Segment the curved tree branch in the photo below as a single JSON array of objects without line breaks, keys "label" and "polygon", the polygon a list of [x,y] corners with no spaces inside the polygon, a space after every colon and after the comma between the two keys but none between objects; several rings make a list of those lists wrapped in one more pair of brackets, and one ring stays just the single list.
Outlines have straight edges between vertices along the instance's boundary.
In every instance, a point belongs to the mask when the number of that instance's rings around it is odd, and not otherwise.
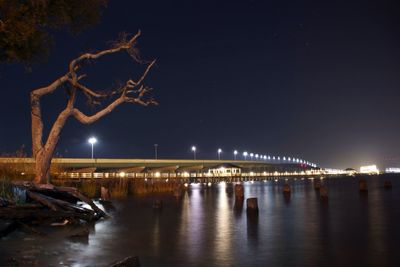
[{"label": "curved tree branch", "polygon": [[[121,40],[115,43],[112,48],[100,51],[96,53],[85,53],[71,61],[68,68],[68,72],[47,86],[36,89],[31,92],[32,141],[33,143],[33,155],[36,161],[36,174],[35,181],[40,182],[48,181],[49,171],[51,160],[57,144],[60,137],[61,131],[69,117],[73,116],[80,122],[84,124],[89,124],[98,120],[111,112],[117,107],[124,102],[138,104],[144,106],[159,104],[154,99],[146,97],[152,89],[142,84],[151,69],[157,61],[145,62],[139,59],[137,50],[135,47],[136,41],[140,35],[140,30],[133,37],[128,40],[124,34]],[[86,61],[97,59],[105,55],[117,53],[121,51],[127,51],[134,60],[139,63],[147,63],[146,68],[137,81],[130,79],[121,87],[106,92],[102,92],[89,87],[80,82],[87,75],[78,73]],[[65,108],[57,117],[51,128],[44,145],[43,144],[43,124],[40,103],[40,98],[45,95],[53,92],[63,85],[67,85],[68,102]],[[87,98],[90,104],[97,103],[101,104],[102,100],[109,99],[111,102],[93,115],[86,115],[75,107],[75,101],[79,92],[82,92]]]}]

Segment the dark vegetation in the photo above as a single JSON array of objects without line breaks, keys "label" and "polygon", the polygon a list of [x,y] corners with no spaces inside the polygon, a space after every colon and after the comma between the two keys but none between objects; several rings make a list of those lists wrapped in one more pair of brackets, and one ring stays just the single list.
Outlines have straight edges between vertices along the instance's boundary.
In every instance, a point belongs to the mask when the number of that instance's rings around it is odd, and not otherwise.
[{"label": "dark vegetation", "polygon": [[45,59],[49,52],[53,43],[52,33],[56,30],[66,30],[74,35],[78,34],[99,21],[101,15],[101,11],[107,6],[107,0],[87,0],[83,1],[79,0],[0,0],[0,62],[30,64]]}]

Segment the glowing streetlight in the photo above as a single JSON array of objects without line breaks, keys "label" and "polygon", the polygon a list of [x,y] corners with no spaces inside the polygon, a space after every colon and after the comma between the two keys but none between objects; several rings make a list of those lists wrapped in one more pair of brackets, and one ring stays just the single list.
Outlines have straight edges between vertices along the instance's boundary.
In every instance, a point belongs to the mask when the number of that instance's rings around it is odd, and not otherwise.
[{"label": "glowing streetlight", "polygon": [[253,159],[254,154],[252,153],[250,153],[250,157],[252,161]]},{"label": "glowing streetlight", "polygon": [[196,146],[192,146],[191,150],[193,151],[194,160],[196,160]]},{"label": "glowing streetlight", "polygon": [[237,157],[238,151],[236,150],[234,150],[233,154],[234,152],[234,160],[236,160],[236,155]]},{"label": "glowing streetlight", "polygon": [[244,153],[243,151],[243,155],[245,161],[246,159],[248,154],[249,153],[245,151]]},{"label": "glowing streetlight", "polygon": [[97,139],[94,137],[90,137],[88,140],[88,141],[91,145],[91,157],[93,160],[94,156],[94,144],[97,143]]},{"label": "glowing streetlight", "polygon": [[222,153],[222,149],[220,147],[218,150],[218,160],[220,160],[220,154]]},{"label": "glowing streetlight", "polygon": [[258,160],[259,156],[260,155],[256,154],[255,155],[256,160]]}]

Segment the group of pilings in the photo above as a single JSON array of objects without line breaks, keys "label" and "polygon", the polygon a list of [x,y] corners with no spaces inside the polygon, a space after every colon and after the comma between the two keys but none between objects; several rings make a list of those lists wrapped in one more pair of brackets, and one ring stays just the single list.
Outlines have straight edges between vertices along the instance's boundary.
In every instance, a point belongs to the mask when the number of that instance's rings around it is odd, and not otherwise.
[{"label": "group of pilings", "polygon": [[[235,198],[234,209],[240,210],[243,208],[244,198],[244,188],[243,184],[236,184],[234,188],[235,194]],[[258,214],[258,198],[251,197],[246,199],[246,210],[248,215]],[[314,183],[314,189],[319,192],[320,199],[323,201],[328,201],[328,190],[326,186],[321,184],[321,180],[316,180]],[[366,179],[362,178],[359,181],[359,193],[368,193],[368,185]],[[291,188],[289,184],[285,181],[282,192],[285,197],[289,198],[291,194]],[[385,189],[392,189],[392,182],[389,180],[385,180],[383,185]]]}]

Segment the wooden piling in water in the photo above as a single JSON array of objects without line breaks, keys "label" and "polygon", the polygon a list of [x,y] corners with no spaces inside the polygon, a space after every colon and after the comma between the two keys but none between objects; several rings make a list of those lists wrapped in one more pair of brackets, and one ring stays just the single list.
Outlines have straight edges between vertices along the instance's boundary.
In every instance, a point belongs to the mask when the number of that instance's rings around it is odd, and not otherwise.
[{"label": "wooden piling in water", "polygon": [[285,183],[283,189],[283,193],[289,195],[291,193],[291,189],[288,183]]},{"label": "wooden piling in water", "polygon": [[235,198],[244,198],[244,188],[242,184],[236,184],[235,187]]},{"label": "wooden piling in water", "polygon": [[359,181],[359,191],[362,192],[366,192],[368,191],[368,187],[367,182],[364,178],[361,178]]},{"label": "wooden piling in water", "polygon": [[387,189],[391,189],[392,187],[392,182],[389,180],[385,180],[384,183],[384,188]]},{"label": "wooden piling in water", "polygon": [[321,186],[319,189],[320,197],[322,200],[327,200],[328,198],[328,191],[326,187],[325,186]]},{"label": "wooden piling in water", "polygon": [[248,198],[246,201],[247,207],[247,211],[250,212],[258,212],[258,199],[256,198]]}]

